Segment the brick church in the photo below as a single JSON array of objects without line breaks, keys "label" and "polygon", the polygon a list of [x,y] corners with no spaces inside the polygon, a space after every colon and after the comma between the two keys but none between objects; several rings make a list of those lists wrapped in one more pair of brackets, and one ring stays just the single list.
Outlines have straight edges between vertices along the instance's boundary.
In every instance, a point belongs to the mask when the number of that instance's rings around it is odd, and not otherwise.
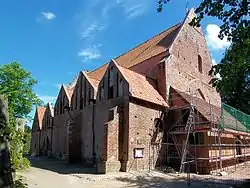
[{"label": "brick church", "polygon": [[[177,24],[162,32],[127,52],[111,60],[106,64],[90,72],[81,71],[75,80],[70,85],[62,85],[53,108],[49,103],[46,107],[37,107],[33,123],[31,151],[32,155],[52,155],[67,160],[71,163],[78,162],[85,164],[95,164],[98,172],[103,173],[114,171],[125,171],[154,169],[158,165],[177,164],[181,160],[170,159],[169,155],[174,156],[178,153],[178,149],[170,145],[175,143],[166,135],[172,125],[179,119],[185,123],[187,117],[183,114],[185,110],[176,110],[179,105],[187,106],[192,103],[191,94],[196,96],[196,112],[203,121],[198,137],[201,144],[206,142],[208,128],[212,121],[216,127],[218,123],[218,119],[211,120],[206,113],[208,108],[212,106],[214,112],[220,113],[221,103],[220,95],[216,91],[209,83],[212,78],[209,74],[212,64],[211,58],[202,29],[192,27],[188,25],[194,16],[194,12],[191,8],[183,22]],[[211,170],[207,164],[212,162],[208,160],[198,165],[200,172],[206,173]],[[197,148],[198,155],[210,155],[204,148]],[[185,137],[178,132],[175,137],[180,145]]]}]

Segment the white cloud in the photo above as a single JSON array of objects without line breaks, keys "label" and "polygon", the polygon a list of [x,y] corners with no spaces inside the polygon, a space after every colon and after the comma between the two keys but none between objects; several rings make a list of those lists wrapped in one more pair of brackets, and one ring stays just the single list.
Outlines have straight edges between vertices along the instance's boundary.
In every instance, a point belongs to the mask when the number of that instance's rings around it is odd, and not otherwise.
[{"label": "white cloud", "polygon": [[43,17],[48,20],[51,20],[56,18],[56,15],[54,13],[50,12],[42,12]]},{"label": "white cloud", "polygon": [[[215,76],[216,78],[221,79],[221,76],[218,72]],[[212,59],[212,63],[213,65],[217,65],[217,63],[215,59]]]},{"label": "white cloud", "polygon": [[84,39],[90,37],[92,34],[92,36],[101,31],[104,29],[104,26],[99,25],[95,22],[93,22],[89,27],[85,28],[81,34],[81,38]]},{"label": "white cloud", "polygon": [[146,12],[146,8],[148,8],[144,5],[146,4],[136,4],[138,5],[134,5],[126,9],[125,10],[125,14],[127,19],[131,19],[141,15],[145,13]]},{"label": "white cloud", "polygon": [[97,59],[101,57],[101,53],[99,49],[97,48],[101,47],[101,44],[97,44],[99,45],[94,45],[87,48],[83,49],[79,52],[78,51],[78,56],[83,57],[83,61],[90,60],[92,60]]},{"label": "white cloud", "polygon": [[45,95],[38,95],[40,94],[37,95],[39,99],[40,99],[45,103],[52,102],[50,103],[55,103],[57,97],[53,96]]},{"label": "white cloud", "polygon": [[109,28],[116,25],[117,21],[116,17],[121,16],[125,19],[130,20],[134,18],[143,15],[151,7],[153,7],[151,0],[108,0],[102,1],[98,0],[94,0],[89,3],[83,5],[84,8],[79,12],[75,14],[74,19],[75,21],[79,20],[79,34],[82,41],[82,46],[85,46],[81,51],[77,53],[77,55],[83,57],[83,61],[88,60],[97,59],[101,57],[101,52],[99,48],[87,47],[100,42],[103,33]]},{"label": "white cloud", "polygon": [[116,0],[117,5],[121,6],[123,8],[126,19],[131,19],[136,17],[139,16],[143,15],[150,7],[151,6],[150,1],[146,0]]},{"label": "white cloud", "polygon": [[211,49],[212,50],[218,50],[223,49],[229,46],[230,44],[230,42],[225,38],[224,37],[222,41],[218,36],[220,31],[220,27],[218,25],[214,24],[208,24],[206,28],[206,38],[208,45]]},{"label": "white cloud", "polygon": [[212,59],[212,63],[213,65],[217,65],[217,63],[215,59]]}]

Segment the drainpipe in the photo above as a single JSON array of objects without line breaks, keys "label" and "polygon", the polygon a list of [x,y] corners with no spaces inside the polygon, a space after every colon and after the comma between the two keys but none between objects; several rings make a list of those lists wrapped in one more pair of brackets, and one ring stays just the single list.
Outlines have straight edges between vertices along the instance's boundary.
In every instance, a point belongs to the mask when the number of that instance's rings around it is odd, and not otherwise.
[{"label": "drainpipe", "polygon": [[95,99],[91,99],[88,101],[92,102],[92,154],[93,160],[92,158],[93,162],[95,168],[96,166],[96,158],[95,143],[95,125],[94,127],[95,123],[94,125],[95,113],[95,107],[96,101]]}]

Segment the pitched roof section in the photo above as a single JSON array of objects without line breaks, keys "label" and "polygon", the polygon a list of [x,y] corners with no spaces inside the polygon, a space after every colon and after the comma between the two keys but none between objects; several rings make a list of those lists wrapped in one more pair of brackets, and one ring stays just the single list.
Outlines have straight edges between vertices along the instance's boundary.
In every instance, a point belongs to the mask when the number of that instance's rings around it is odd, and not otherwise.
[{"label": "pitched roof section", "polygon": [[75,85],[71,87],[67,86],[69,87],[67,87],[63,85],[63,87],[68,98],[69,102],[70,102],[74,91]]},{"label": "pitched roof section", "polygon": [[136,98],[151,102],[162,106],[166,106],[167,107],[168,105],[163,98],[157,91],[148,81],[146,77],[142,75],[125,68],[118,65],[113,61],[114,65],[115,64],[122,75],[129,84],[129,91],[130,95]]},{"label": "pitched roof section", "polygon": [[37,112],[37,116],[40,129],[42,128],[42,122],[46,109],[45,107],[37,107],[36,112]]},{"label": "pitched roof section", "polygon": [[115,60],[117,64],[126,68],[129,68],[134,66],[152,57],[168,50],[170,47],[173,41],[178,33],[179,29],[182,24],[180,23],[178,24],[173,26],[157,35],[136,47],[122,55],[116,58]]},{"label": "pitched roof section", "polygon": [[216,123],[218,123],[220,119],[221,109],[219,107],[212,105],[211,106],[211,111],[213,116],[211,120],[210,105],[210,104],[204,100],[196,97],[193,97],[187,93],[183,92],[180,91],[171,87],[171,89],[172,89],[176,92],[184,99],[190,104],[191,102],[192,101],[196,108],[201,114],[203,116],[209,121]]},{"label": "pitched roof section", "polygon": [[91,78],[88,74],[88,72],[82,71],[81,71],[84,76],[89,82],[91,84],[95,91],[97,91],[100,80],[95,80],[97,79]]},{"label": "pitched roof section", "polygon": [[[173,26],[157,35],[143,43],[139,45],[127,52],[122,55],[115,58],[116,63],[120,66],[127,68],[133,67],[134,66],[150,58],[166,51],[170,48],[171,45],[178,33],[180,28],[181,28],[182,23]],[[87,74],[92,78],[93,78],[100,81],[105,72],[108,66],[108,64],[104,64],[103,66]]]},{"label": "pitched roof section", "polygon": [[[238,130],[245,131],[246,129],[244,125],[223,109],[223,111],[218,107],[211,104],[210,104],[204,100],[196,97],[193,97],[192,101],[196,108],[201,114],[204,117],[209,121],[214,123],[217,124],[221,123],[221,116],[223,113],[223,117],[227,117],[228,118],[223,118],[223,123],[227,125],[229,129],[235,129],[236,124],[237,124]],[[184,99],[190,104],[191,100],[191,96],[188,94],[177,90],[171,87],[172,91],[176,92]]]},{"label": "pitched roof section", "polygon": [[98,68],[86,74],[91,78],[97,80],[101,80],[101,79],[103,76],[108,66],[108,63],[105,64]]}]

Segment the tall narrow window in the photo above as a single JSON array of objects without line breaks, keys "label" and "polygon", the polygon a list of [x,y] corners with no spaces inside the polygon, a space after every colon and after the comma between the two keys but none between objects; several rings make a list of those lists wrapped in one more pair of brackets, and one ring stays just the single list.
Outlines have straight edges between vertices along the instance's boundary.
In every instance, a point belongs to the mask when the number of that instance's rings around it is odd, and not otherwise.
[{"label": "tall narrow window", "polygon": [[90,104],[91,94],[91,87],[89,83],[88,92],[88,104]]},{"label": "tall narrow window", "polygon": [[123,95],[123,80],[124,79],[120,78],[119,83],[119,97]]},{"label": "tall narrow window", "polygon": [[202,59],[200,55],[198,55],[198,69],[201,74],[202,72]]},{"label": "tall narrow window", "polygon": [[60,114],[64,113],[63,112],[62,101],[60,99],[59,103],[60,101]]},{"label": "tall narrow window", "polygon": [[108,99],[112,99],[113,97],[114,92],[113,89],[113,65],[108,72]]},{"label": "tall narrow window", "polygon": [[119,97],[119,74],[117,71],[116,76],[116,97]]},{"label": "tall narrow window", "polygon": [[104,80],[101,81],[100,92],[99,99],[104,99]]}]

